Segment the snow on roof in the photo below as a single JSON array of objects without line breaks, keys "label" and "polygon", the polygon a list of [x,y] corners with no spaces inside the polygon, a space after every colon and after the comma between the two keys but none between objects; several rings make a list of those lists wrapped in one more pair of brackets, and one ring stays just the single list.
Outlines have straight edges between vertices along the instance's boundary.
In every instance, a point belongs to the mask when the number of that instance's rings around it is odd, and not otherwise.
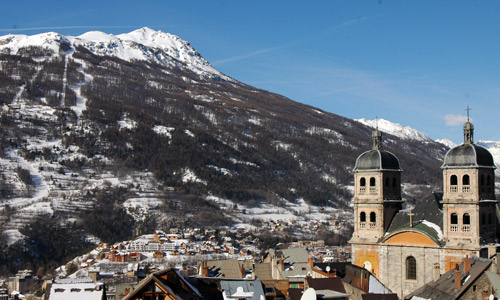
[{"label": "snow on roof", "polygon": [[430,227],[436,231],[438,235],[439,240],[442,240],[443,238],[443,234],[441,228],[436,224],[426,220],[421,220],[422,223],[427,226]]},{"label": "snow on roof", "polygon": [[101,300],[104,292],[104,289],[97,290],[96,287],[101,283],[74,283],[66,284],[56,283],[51,286],[49,300],[65,300],[69,299],[76,300]]}]

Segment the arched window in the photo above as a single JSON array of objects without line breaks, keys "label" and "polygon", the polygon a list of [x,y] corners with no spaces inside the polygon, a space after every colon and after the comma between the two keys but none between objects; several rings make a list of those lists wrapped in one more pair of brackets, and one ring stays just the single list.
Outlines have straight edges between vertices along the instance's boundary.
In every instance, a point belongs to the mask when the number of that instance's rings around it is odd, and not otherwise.
[{"label": "arched window", "polygon": [[395,176],[393,179],[393,187],[397,187],[397,180]]},{"label": "arched window", "polygon": [[362,187],[366,186],[366,179],[363,177],[361,177],[360,180],[360,186],[362,186]]},{"label": "arched window", "polygon": [[389,187],[390,185],[390,179],[386,177],[385,180],[385,184],[384,182],[385,187]]},{"label": "arched window", "polygon": [[456,213],[452,213],[451,216],[450,220],[451,224],[458,224],[458,215]]},{"label": "arched window", "polygon": [[463,216],[463,225],[470,225],[470,215],[467,213],[466,212]]},{"label": "arched window", "polygon": [[370,215],[370,221],[371,223],[375,223],[376,221],[376,214],[375,212],[371,212]]},{"label": "arched window", "polygon": [[366,222],[366,214],[363,210],[360,214],[360,222]]},{"label": "arched window", "polygon": [[470,176],[468,175],[464,175],[462,178],[462,184],[465,185],[470,185]]},{"label": "arched window", "polygon": [[376,181],[374,177],[371,177],[370,180],[370,186],[375,186]]},{"label": "arched window", "polygon": [[412,256],[410,256],[406,258],[406,279],[409,280],[416,280],[416,261],[414,257]]},{"label": "arched window", "polygon": [[487,214],[483,213],[481,215],[481,225],[485,225],[486,223],[486,215]]},{"label": "arched window", "polygon": [[458,232],[459,227],[458,224],[458,215],[456,213],[452,213],[450,216],[450,231],[453,232]]},{"label": "arched window", "polygon": [[484,186],[485,182],[484,178],[484,174],[481,174],[480,177],[480,185],[483,186]]},{"label": "arched window", "polygon": [[456,175],[452,175],[451,177],[450,175],[450,185],[458,185],[458,180]]},{"label": "arched window", "polygon": [[489,174],[487,177],[487,184],[488,186],[491,185],[491,177]]}]

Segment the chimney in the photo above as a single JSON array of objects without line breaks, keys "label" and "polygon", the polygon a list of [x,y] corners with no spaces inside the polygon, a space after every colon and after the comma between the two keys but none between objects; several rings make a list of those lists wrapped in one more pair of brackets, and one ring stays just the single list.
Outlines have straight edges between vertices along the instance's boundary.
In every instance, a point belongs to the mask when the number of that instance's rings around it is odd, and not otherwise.
[{"label": "chimney", "polygon": [[202,261],[201,264],[201,268],[200,275],[203,277],[208,277],[208,265],[206,261]]},{"label": "chimney", "polygon": [[440,278],[440,265],[439,263],[435,263],[434,265],[433,274],[433,280],[436,281]]},{"label": "chimney", "polygon": [[495,255],[496,255],[497,251],[496,250],[496,244],[492,243],[489,243],[488,246],[488,258],[490,258]]},{"label": "chimney", "polygon": [[467,254],[466,257],[464,261],[464,276],[471,268],[471,261]]},{"label": "chimney", "polygon": [[281,270],[284,271],[284,259],[283,255],[281,256],[279,261]]},{"label": "chimney", "polygon": [[312,269],[314,266],[314,259],[311,254],[309,254],[308,260],[308,264]]},{"label": "chimney", "polygon": [[455,290],[456,290],[460,289],[461,285],[461,272],[460,272],[458,264],[457,263],[454,272],[454,284]]}]

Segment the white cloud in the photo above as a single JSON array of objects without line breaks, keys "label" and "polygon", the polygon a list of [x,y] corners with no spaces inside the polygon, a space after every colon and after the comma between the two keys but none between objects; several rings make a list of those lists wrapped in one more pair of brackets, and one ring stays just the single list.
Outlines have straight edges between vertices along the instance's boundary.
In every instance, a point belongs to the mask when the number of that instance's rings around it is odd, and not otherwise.
[{"label": "white cloud", "polygon": [[461,125],[467,121],[467,116],[463,115],[457,115],[449,114],[444,116],[444,119],[446,123],[446,126],[457,126]]}]

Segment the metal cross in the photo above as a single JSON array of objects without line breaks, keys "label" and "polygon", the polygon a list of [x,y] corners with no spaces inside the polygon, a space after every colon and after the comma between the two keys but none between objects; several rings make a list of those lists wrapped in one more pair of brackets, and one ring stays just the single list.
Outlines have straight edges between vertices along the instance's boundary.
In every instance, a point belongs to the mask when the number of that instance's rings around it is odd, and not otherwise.
[{"label": "metal cross", "polygon": [[469,114],[470,110],[471,110],[473,109],[469,108],[468,104],[466,109],[465,109],[467,112],[467,121],[469,121]]},{"label": "metal cross", "polygon": [[410,218],[410,228],[414,227],[413,226],[413,216],[415,215],[411,210],[408,214]]}]

